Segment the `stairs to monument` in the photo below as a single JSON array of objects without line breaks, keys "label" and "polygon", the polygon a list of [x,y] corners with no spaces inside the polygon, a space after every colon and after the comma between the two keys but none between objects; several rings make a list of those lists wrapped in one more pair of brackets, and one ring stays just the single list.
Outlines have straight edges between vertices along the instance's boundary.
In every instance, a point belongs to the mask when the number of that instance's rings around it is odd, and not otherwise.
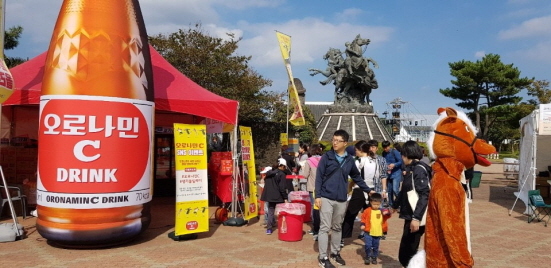
[{"label": "stairs to monument", "polygon": [[334,132],[339,129],[344,129],[349,133],[350,137],[349,141],[352,142],[360,140],[369,140],[374,139],[380,142],[387,140],[392,143],[393,139],[385,128],[377,115],[370,113],[325,113],[322,117],[317,126],[317,134],[319,140],[327,141],[331,140]]}]

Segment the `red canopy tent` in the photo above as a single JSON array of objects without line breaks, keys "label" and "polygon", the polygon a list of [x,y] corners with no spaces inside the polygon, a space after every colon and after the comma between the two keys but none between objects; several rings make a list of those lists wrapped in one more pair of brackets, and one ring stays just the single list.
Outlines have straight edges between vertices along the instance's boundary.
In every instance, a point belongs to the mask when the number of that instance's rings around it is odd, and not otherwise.
[{"label": "red canopy tent", "polygon": [[[151,57],[153,68],[153,73],[155,97],[156,110],[183,113],[208,118],[235,125],[237,123],[238,103],[237,101],[224,98],[215,94],[200,86],[181,73],[161,56],[154,48],[150,46]],[[3,106],[12,105],[16,105],[39,104],[44,66],[47,54],[46,52],[26,62],[15,67],[10,70],[15,82],[15,89],[11,97],[2,104]]]}]

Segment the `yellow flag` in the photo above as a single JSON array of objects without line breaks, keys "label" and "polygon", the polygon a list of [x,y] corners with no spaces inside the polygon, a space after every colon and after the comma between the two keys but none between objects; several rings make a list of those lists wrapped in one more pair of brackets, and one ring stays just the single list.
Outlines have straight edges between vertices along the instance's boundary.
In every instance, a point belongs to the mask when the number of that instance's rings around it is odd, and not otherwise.
[{"label": "yellow flag", "polygon": [[289,77],[290,83],[288,90],[289,94],[289,103],[293,108],[293,113],[289,121],[289,122],[295,126],[300,126],[305,125],[305,121],[304,116],[296,87],[294,83],[294,79],[292,73],[290,61],[291,49],[291,37],[282,33],[276,31],[276,35],[278,39],[279,44],[283,60]]},{"label": "yellow flag", "polygon": [[[291,37],[282,33],[276,31],[276,36],[277,36],[281,51],[283,60],[285,65],[290,65],[291,44]],[[292,74],[288,74],[291,75],[292,77]]]}]

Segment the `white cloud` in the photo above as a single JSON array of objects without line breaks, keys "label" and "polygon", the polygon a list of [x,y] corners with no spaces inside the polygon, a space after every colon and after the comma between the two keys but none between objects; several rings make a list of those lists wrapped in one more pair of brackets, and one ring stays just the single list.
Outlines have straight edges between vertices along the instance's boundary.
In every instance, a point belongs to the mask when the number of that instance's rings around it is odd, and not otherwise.
[{"label": "white cloud", "polygon": [[247,55],[253,55],[253,61],[255,66],[267,66],[281,64],[281,56],[275,35],[275,30],[292,36],[292,54],[291,59],[293,64],[310,63],[322,57],[330,47],[344,49],[344,43],[348,41],[352,41],[358,33],[364,38],[377,37],[369,46],[367,49],[378,47],[389,40],[394,29],[389,27],[383,27],[360,25],[354,25],[346,23],[334,24],[315,18],[306,18],[298,20],[293,20],[278,24],[264,23],[266,24],[250,24],[242,21],[238,27],[243,29],[245,33],[243,41],[240,44],[240,51]]},{"label": "white cloud", "polygon": [[[230,0],[232,1],[224,0],[213,0],[212,2],[215,4],[223,5],[224,6],[233,9],[241,10],[249,8],[255,8],[262,7],[260,8],[275,7],[279,6],[287,2],[284,0]],[[210,1],[205,1],[208,2]]]},{"label": "white cloud", "polygon": [[475,58],[479,59],[484,57],[486,54],[486,52],[484,51],[479,51],[475,52]]},{"label": "white cloud", "polygon": [[523,22],[519,25],[506,30],[500,31],[498,37],[505,40],[511,39],[515,39],[529,37],[536,37],[547,36],[551,35],[551,16],[545,16],[531,19]]},{"label": "white cloud", "polygon": [[551,46],[551,41],[544,41],[538,43],[532,47],[528,49],[524,50],[519,50],[511,53],[511,56],[512,55],[519,58],[524,59],[532,60],[536,62],[542,62],[551,63],[551,50],[549,49]]},{"label": "white cloud", "polygon": [[356,8],[349,8],[351,9],[346,9],[341,12],[336,13],[335,16],[339,21],[349,21],[357,17],[363,13],[364,13],[364,11],[360,9]]}]

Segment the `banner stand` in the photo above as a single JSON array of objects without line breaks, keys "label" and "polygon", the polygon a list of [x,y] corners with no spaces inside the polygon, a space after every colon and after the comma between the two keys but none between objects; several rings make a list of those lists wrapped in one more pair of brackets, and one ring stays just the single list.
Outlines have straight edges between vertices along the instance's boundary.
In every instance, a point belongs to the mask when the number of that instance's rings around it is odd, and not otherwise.
[{"label": "banner stand", "polygon": [[[1,234],[0,232],[0,236],[4,237],[8,237],[15,238],[15,239],[11,241],[16,241],[25,238],[25,234],[23,229],[22,227],[18,222],[17,218],[9,190],[8,185],[6,181],[2,167],[1,165],[0,168],[0,174],[2,178],[2,182],[4,186],[6,198],[7,198],[11,214],[13,220],[13,224],[11,228],[2,228],[2,230],[9,230],[10,234]],[[13,237],[11,232],[15,232],[14,236]],[[1,241],[4,242],[8,242],[6,241]]]},{"label": "banner stand", "polygon": [[238,184],[239,172],[238,160],[240,156],[237,152],[237,148],[238,136],[237,131],[238,127],[236,124],[231,135],[231,145],[233,164],[232,190],[231,215],[227,220],[223,222],[223,226],[242,226],[248,223],[243,217],[243,212],[241,217],[237,217],[237,208],[239,207],[238,192],[239,182]]},{"label": "banner stand", "polygon": [[198,238],[198,235],[196,234],[191,234],[179,235],[175,235],[175,231],[171,231],[173,232],[168,233],[168,237],[174,240],[175,241],[182,241],[193,240]]}]

